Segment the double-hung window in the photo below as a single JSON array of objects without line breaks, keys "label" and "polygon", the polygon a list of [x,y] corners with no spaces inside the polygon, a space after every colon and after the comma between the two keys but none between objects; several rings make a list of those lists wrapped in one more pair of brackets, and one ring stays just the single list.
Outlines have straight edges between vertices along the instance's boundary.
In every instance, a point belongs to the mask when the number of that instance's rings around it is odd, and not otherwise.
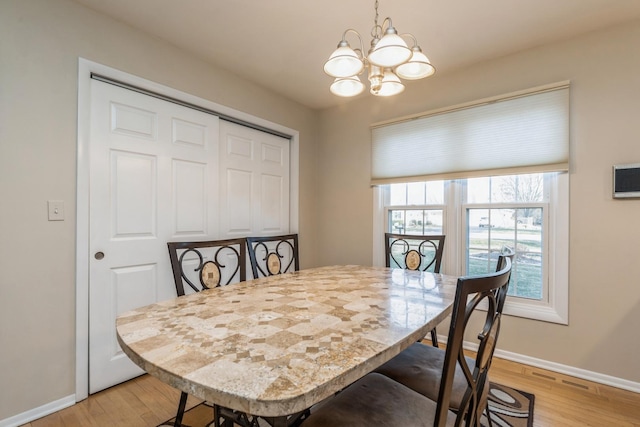
[{"label": "double-hung window", "polygon": [[421,235],[433,235],[442,234],[445,211],[444,196],[444,181],[432,181],[403,184],[391,184],[389,191],[390,196],[388,206],[396,206],[396,208],[390,208],[386,216],[387,222],[386,231],[392,233]]},{"label": "double-hung window", "polygon": [[[448,274],[475,275],[495,271],[498,254],[506,247],[516,252],[505,313],[518,316],[564,324],[568,321],[568,83],[562,83],[456,107],[373,127],[373,150],[372,181],[374,188],[374,242],[381,241],[380,235],[385,232],[409,234],[445,234],[447,238],[441,271]],[[383,264],[382,251],[377,247],[374,251],[375,264]]]}]

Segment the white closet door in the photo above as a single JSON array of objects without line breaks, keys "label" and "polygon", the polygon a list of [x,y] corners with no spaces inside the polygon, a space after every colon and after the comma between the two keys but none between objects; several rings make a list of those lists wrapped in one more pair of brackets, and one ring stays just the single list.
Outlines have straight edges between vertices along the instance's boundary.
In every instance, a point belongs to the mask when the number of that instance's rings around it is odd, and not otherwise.
[{"label": "white closet door", "polygon": [[289,175],[290,167],[289,162],[290,140],[221,120],[220,125],[220,230],[224,237],[242,237],[250,235],[270,235],[289,233],[289,198],[290,190]]},{"label": "white closet door", "polygon": [[116,340],[115,319],[119,313],[176,296],[166,242],[172,240],[213,239],[219,237],[217,209],[219,181],[219,119],[214,116],[102,82],[91,80],[90,180],[90,219],[89,390],[93,393],[143,373],[121,350]]}]

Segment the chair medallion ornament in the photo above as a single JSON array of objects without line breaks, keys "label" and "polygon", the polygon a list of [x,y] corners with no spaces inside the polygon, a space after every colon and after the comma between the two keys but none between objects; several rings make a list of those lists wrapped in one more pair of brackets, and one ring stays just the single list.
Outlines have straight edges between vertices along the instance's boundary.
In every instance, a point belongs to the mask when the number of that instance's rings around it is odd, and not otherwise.
[{"label": "chair medallion ornament", "polygon": [[280,273],[281,265],[280,256],[272,251],[267,257],[267,268],[270,274],[272,275],[276,275]]},{"label": "chair medallion ornament", "polygon": [[204,263],[201,271],[201,276],[202,282],[204,286],[209,288],[216,287],[220,285],[221,274],[219,265],[211,261],[207,261],[209,262]]},{"label": "chair medallion ornament", "polygon": [[411,250],[407,252],[405,259],[405,263],[407,267],[407,269],[412,270],[416,270],[420,267],[421,261],[421,255],[415,250]]}]

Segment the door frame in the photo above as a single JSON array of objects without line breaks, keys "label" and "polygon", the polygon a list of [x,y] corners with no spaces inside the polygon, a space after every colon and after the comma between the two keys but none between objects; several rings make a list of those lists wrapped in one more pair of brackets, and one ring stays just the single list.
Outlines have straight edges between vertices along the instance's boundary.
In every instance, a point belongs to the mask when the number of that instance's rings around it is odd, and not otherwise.
[{"label": "door frame", "polygon": [[299,218],[299,132],[295,130],[225,106],[204,99],[95,62],[79,57],[78,70],[78,110],[77,133],[77,178],[76,201],[76,360],[75,401],[78,402],[88,397],[89,365],[89,211],[89,188],[90,166],[89,148],[90,138],[91,72],[134,86],[227,115],[236,119],[291,136],[290,141],[290,232],[298,233]]}]

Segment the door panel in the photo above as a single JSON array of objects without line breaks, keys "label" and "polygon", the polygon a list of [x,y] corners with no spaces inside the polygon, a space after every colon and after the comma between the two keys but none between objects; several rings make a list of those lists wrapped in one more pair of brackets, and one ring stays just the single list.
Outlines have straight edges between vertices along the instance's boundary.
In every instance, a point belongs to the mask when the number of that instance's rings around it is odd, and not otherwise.
[{"label": "door panel", "polygon": [[231,234],[238,234],[244,236],[250,235],[252,230],[252,223],[253,201],[251,195],[253,193],[252,186],[252,175],[250,171],[227,169],[226,174],[226,192],[224,191],[226,203],[224,211],[234,213],[228,216],[227,232]]},{"label": "door panel", "polygon": [[225,121],[220,121],[221,156],[220,160],[221,174],[221,188],[220,201],[221,205],[220,228],[223,236],[230,237],[253,235],[284,234],[289,232],[289,140]]},{"label": "door panel", "polygon": [[147,138],[155,141],[157,133],[157,114],[151,111],[147,111],[128,105],[124,105],[113,102],[111,105],[111,131],[115,134],[119,134],[139,138]]},{"label": "door panel", "polygon": [[286,190],[284,187],[284,180],[282,176],[278,176],[263,174],[261,176],[261,227],[263,232],[271,232],[278,233],[282,230],[283,222],[282,213],[283,215],[282,202]]},{"label": "door panel", "polygon": [[265,169],[273,168],[274,171],[281,171],[284,165],[284,157],[283,152],[285,147],[281,146],[277,146],[265,143],[261,143],[262,164]]},{"label": "door panel", "polygon": [[208,165],[205,163],[183,161],[174,159],[172,164],[173,180],[173,208],[175,212],[173,231],[174,236],[197,235],[206,236],[208,227],[207,220],[208,207],[207,204],[208,197],[207,192],[208,187],[207,182],[208,178],[207,169]]},{"label": "door panel", "polygon": [[207,128],[201,124],[195,123],[191,123],[174,118],[172,120],[173,140],[174,144],[183,144],[187,146],[192,146],[197,149],[206,149]]},{"label": "door panel", "polygon": [[108,84],[92,80],[90,148],[90,211],[89,392],[93,393],[144,373],[120,351],[115,334],[115,317],[124,311],[176,296],[166,243],[171,240],[215,239],[218,235],[216,204],[219,192],[219,130],[217,117]]},{"label": "door panel", "polygon": [[157,233],[156,219],[157,205],[156,194],[157,160],[155,156],[137,154],[113,150],[111,154],[111,162],[110,187],[111,191],[110,216],[113,222],[111,239],[136,238],[144,238],[155,237]]}]

